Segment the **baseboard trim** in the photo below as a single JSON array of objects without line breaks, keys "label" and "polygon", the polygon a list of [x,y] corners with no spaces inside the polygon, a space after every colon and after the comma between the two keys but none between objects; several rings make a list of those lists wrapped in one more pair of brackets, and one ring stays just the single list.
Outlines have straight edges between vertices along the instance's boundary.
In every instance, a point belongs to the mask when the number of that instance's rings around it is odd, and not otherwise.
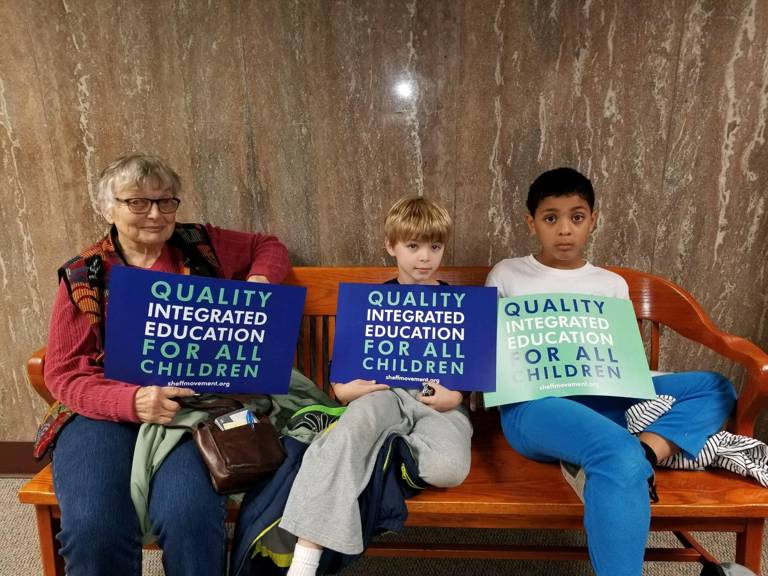
[{"label": "baseboard trim", "polygon": [[35,474],[47,464],[47,457],[41,461],[35,460],[32,455],[33,442],[16,442],[2,441],[0,444],[0,476],[31,476]]}]

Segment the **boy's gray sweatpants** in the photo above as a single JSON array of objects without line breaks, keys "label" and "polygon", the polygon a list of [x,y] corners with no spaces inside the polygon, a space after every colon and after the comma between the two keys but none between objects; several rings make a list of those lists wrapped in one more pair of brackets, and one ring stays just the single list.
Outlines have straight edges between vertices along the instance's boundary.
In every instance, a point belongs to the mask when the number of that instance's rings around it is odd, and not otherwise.
[{"label": "boy's gray sweatpants", "polygon": [[335,426],[329,431],[318,436],[307,450],[286,504],[280,527],[299,537],[345,554],[360,554],[363,550],[361,519],[357,499],[369,482],[381,446],[391,432],[403,435],[417,461],[421,479],[433,486],[446,487],[459,485],[468,475],[470,467],[472,427],[464,407],[441,413],[420,402],[415,391],[395,388],[370,393],[351,402]]}]

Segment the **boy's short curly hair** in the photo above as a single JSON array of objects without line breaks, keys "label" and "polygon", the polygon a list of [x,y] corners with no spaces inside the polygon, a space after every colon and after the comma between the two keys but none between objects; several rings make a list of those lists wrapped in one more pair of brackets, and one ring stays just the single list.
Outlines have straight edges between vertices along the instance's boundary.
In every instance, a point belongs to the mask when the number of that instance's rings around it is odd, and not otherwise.
[{"label": "boy's short curly hair", "polygon": [[446,243],[452,232],[453,222],[447,210],[435,202],[423,197],[411,196],[402,198],[391,207],[387,215],[384,226],[385,237],[390,245],[411,240]]},{"label": "boy's short curly hair", "polygon": [[536,209],[544,198],[552,196],[557,197],[561,196],[578,195],[587,202],[591,210],[594,210],[595,194],[590,180],[575,169],[567,167],[561,167],[544,172],[538,176],[530,186],[526,205],[531,216],[535,216]]}]

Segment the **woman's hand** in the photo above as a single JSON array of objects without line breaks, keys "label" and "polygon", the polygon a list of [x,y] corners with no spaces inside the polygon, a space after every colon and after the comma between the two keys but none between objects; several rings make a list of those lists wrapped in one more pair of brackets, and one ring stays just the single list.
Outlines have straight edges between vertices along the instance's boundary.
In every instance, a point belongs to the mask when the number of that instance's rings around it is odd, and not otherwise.
[{"label": "woman's hand", "polygon": [[269,284],[269,281],[267,277],[263,275],[252,275],[247,278],[248,283],[249,282],[260,283]]},{"label": "woman's hand", "polygon": [[352,401],[371,392],[388,389],[390,387],[385,384],[378,384],[372,380],[365,380],[358,379],[345,383],[331,383],[337,400],[344,404],[347,404]]},{"label": "woman's hand", "polygon": [[419,396],[420,401],[439,412],[444,412],[458,407],[463,402],[463,397],[462,392],[450,390],[441,385],[435,381],[429,381],[428,383],[435,391],[433,395],[429,396]]},{"label": "woman's hand", "polygon": [[194,391],[187,388],[172,387],[146,386],[139,389],[134,398],[134,404],[136,415],[141,422],[146,423],[169,424],[180,408],[179,404],[172,399],[178,397],[189,397],[194,395]]}]

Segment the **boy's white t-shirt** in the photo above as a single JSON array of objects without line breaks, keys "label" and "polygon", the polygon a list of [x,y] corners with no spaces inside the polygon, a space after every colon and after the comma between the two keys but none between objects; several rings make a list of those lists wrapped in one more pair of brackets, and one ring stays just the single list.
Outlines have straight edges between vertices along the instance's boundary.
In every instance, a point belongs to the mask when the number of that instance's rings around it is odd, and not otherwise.
[{"label": "boy's white t-shirt", "polygon": [[[493,267],[486,280],[485,287],[497,287],[500,297],[524,296],[531,294],[562,293],[590,294],[591,295],[629,299],[628,285],[622,277],[610,271],[593,265],[588,262],[580,268],[567,270],[552,268],[538,262],[533,255],[502,260]],[[652,377],[669,373],[667,372],[651,371]]]},{"label": "boy's white t-shirt", "polygon": [[485,285],[489,287],[497,287],[500,297],[522,296],[532,294],[561,293],[572,293],[629,299],[629,293],[626,281],[619,275],[588,263],[577,269],[558,269],[541,264],[533,255],[508,259],[501,261],[495,265],[487,277]]}]

